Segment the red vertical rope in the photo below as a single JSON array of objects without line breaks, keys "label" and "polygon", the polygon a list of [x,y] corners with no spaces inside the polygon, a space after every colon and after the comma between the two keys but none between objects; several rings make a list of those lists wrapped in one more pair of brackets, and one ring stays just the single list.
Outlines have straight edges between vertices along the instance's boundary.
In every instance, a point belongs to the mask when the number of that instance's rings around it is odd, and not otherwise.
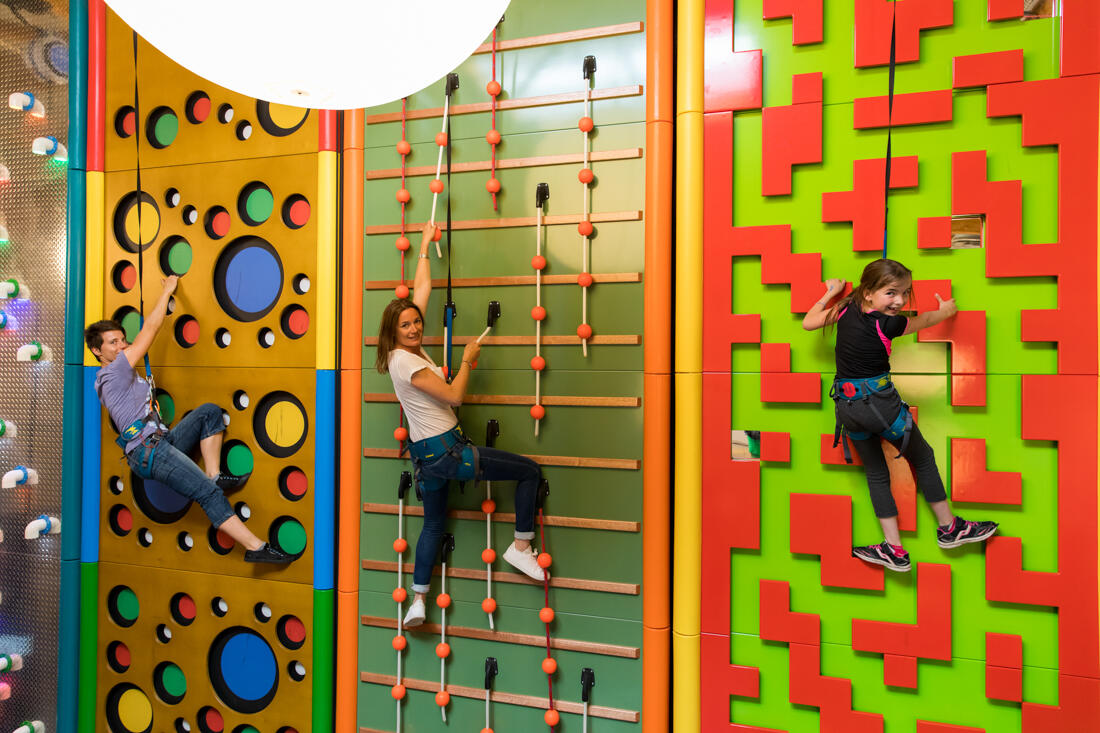
[{"label": "red vertical rope", "polygon": [[[402,141],[406,139],[406,110],[407,98],[402,98],[402,113],[401,136]],[[401,236],[406,236],[406,203],[401,203]],[[405,189],[406,181],[406,155],[401,155],[401,187]],[[405,277],[405,261],[406,251],[401,251],[401,282],[404,283]]]},{"label": "red vertical rope", "polygon": [[[540,543],[540,552],[546,552],[546,547],[544,531],[544,517],[542,508],[540,506],[538,517],[539,521]],[[549,710],[554,710],[554,704],[552,675],[547,675],[548,687]],[[549,597],[549,579],[544,569],[544,606],[550,608]],[[546,647],[547,657],[551,656],[550,622],[545,623],[546,637]]]},{"label": "red vertical rope", "polygon": [[[491,80],[496,82],[496,55],[497,27],[494,27],[492,35],[491,52]],[[491,95],[491,129],[496,129],[496,121],[497,95]],[[496,154],[496,144],[491,144],[491,178],[495,178]],[[491,192],[494,211],[498,211],[497,198],[497,192]]]}]

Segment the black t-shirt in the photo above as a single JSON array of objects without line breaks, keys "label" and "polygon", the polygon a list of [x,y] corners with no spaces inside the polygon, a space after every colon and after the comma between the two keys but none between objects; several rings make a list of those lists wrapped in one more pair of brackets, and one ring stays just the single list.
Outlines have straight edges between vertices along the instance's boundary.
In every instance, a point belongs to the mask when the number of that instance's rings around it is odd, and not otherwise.
[{"label": "black t-shirt", "polygon": [[868,378],[890,372],[889,356],[891,349],[891,340],[903,334],[909,320],[903,316],[889,316],[877,311],[863,312],[854,304],[850,304],[841,313],[836,323],[837,330],[835,356],[837,377]]}]

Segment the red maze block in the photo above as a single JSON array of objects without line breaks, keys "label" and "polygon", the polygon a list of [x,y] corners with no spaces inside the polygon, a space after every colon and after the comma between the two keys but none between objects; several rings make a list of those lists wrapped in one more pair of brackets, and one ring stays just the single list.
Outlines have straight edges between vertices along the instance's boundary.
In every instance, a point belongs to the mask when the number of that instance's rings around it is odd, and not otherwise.
[{"label": "red maze block", "polygon": [[712,112],[755,109],[762,107],[762,50],[734,52],[733,33],[733,0],[706,0],[705,5],[704,36],[704,112]]},{"label": "red maze block", "polygon": [[818,72],[792,75],[792,104],[823,102],[823,72]]},{"label": "red maze block", "polygon": [[790,434],[778,432],[761,432],[760,438],[759,457],[761,461],[790,463]]},{"label": "red maze block", "polygon": [[1100,680],[1093,678],[1085,678],[1059,675],[1059,706],[1048,706],[1025,702],[1022,706],[1022,733],[1048,733],[1052,731],[1071,731],[1085,733],[1097,733],[1100,729]]},{"label": "red maze block", "polygon": [[986,694],[987,698],[1016,702],[1022,701],[1022,637],[1018,635],[991,633],[986,632]]},{"label": "red maze block", "polygon": [[985,729],[958,725],[917,720],[915,733],[985,733]]},{"label": "red maze block", "polygon": [[853,128],[858,129],[867,129],[883,127],[912,125],[951,121],[953,114],[951,90],[938,90],[934,91],[902,94],[895,94],[892,113],[890,109],[888,96],[865,97],[855,99],[853,109]]},{"label": "red maze block", "polygon": [[986,443],[984,439],[951,438],[950,445],[951,487],[951,501],[1020,505],[1022,501],[1022,476],[1020,472],[986,471]]},{"label": "red maze block", "polygon": [[1012,19],[1018,20],[1023,16],[1024,6],[1024,0],[988,0],[987,9],[987,20],[991,21]]},{"label": "red maze block", "polygon": [[933,248],[950,248],[952,237],[951,231],[952,221],[950,216],[942,217],[924,217],[918,218],[918,248],[926,249]]},{"label": "red maze block", "polygon": [[763,0],[763,16],[766,21],[785,17],[792,17],[792,45],[799,45],[819,43],[823,42],[823,0]]},{"label": "red maze block", "polygon": [[884,590],[883,568],[866,563],[852,556],[852,502],[849,496],[821,494],[790,494],[790,552],[817,555],[821,558],[820,582],[824,586]]},{"label": "red maze block", "polygon": [[[827,192],[822,194],[822,222],[852,222],[853,240],[853,251],[874,251],[882,249],[882,239],[885,223],[885,159],[854,160],[853,167],[853,190],[840,192]],[[918,186],[918,168],[916,156],[894,157],[892,161],[890,184],[891,189]]]},{"label": "red maze block", "polygon": [[946,342],[950,344],[951,372],[951,404],[957,406],[984,406],[986,402],[986,311],[960,311],[952,318],[918,332],[917,340],[924,343],[935,342]]},{"label": "red maze block", "polygon": [[821,373],[794,373],[790,372],[791,352],[790,344],[775,344],[761,343],[760,390],[760,402],[776,402],[821,403]]},{"label": "red maze block", "polygon": [[767,729],[731,725],[730,720],[730,695],[752,698],[759,698],[759,669],[754,667],[735,665],[730,662],[730,640],[728,635],[701,634],[701,690],[701,717],[704,730],[766,731]]},{"label": "red maze block", "polygon": [[[852,619],[852,649],[905,657],[951,660],[951,571],[949,565],[917,563],[917,624],[908,624]],[[894,659],[885,668],[885,682],[889,685],[900,683],[904,686],[915,686],[915,672],[907,661]]]},{"label": "red maze block", "polygon": [[[1059,150],[1058,217],[1060,241],[1055,245],[1022,245],[1019,236],[1019,186],[1017,182],[1010,230],[1015,236],[994,242],[993,226],[987,215],[987,276],[1018,276],[1049,274],[1058,275],[1060,319],[1053,310],[1038,318],[1034,312],[1026,312],[1021,323],[1025,340],[1046,340],[1059,342],[1059,373],[1095,374],[1097,370],[1096,295],[1097,184],[1098,120],[1096,113],[1100,80],[1094,75],[991,86],[987,92],[987,113],[988,117],[1022,115],[1022,139],[1024,146],[1057,145]],[[1068,28],[1071,24],[1068,11],[1063,24]]]},{"label": "red maze block", "polygon": [[854,16],[855,28],[855,68],[889,64],[892,22],[896,24],[896,62],[901,63],[918,61],[920,57],[920,30],[928,28],[946,27],[953,24],[953,0],[907,0],[895,3],[890,0],[856,0]]},{"label": "red maze block", "polygon": [[[762,196],[789,195],[792,191],[792,166],[796,164],[818,163],[822,161],[822,102],[812,102],[764,108],[762,114]],[[793,85],[794,93],[802,93],[800,87],[804,82]]]},{"label": "red maze block", "polygon": [[1095,41],[1100,35],[1100,4],[1089,0],[1068,0],[1064,2],[1061,39],[1061,77],[1100,73],[1100,45]]},{"label": "red maze block", "polygon": [[977,87],[1000,83],[1019,82],[1024,78],[1022,49],[953,57],[953,88]]}]

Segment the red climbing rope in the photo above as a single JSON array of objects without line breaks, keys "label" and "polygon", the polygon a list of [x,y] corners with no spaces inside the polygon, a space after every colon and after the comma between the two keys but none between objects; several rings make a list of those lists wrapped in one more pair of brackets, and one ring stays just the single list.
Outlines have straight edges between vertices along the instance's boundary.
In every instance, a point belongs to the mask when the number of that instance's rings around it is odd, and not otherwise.
[{"label": "red climbing rope", "polygon": [[[497,27],[494,27],[492,35],[491,50],[491,80],[490,84],[491,108],[491,130],[496,131],[496,122],[497,94],[492,94],[492,90],[497,87],[493,86],[496,82],[496,55]],[[490,142],[491,152],[491,179],[495,179],[496,161],[496,154],[497,142]],[[494,211],[498,210],[496,191],[490,191]]]},{"label": "red climbing rope", "polygon": [[[553,618],[552,609],[549,614],[540,613],[540,617],[544,620],[546,641],[546,658],[551,661],[551,646],[550,623]],[[542,508],[540,507],[538,513],[540,540],[540,554],[546,554],[546,544],[544,530],[544,517]],[[544,669],[547,673],[549,706],[548,715],[554,710],[554,704],[552,674],[553,670],[548,670],[544,665]],[[544,567],[544,609],[551,609],[549,601],[549,578]],[[555,727],[551,724],[551,728]]]}]

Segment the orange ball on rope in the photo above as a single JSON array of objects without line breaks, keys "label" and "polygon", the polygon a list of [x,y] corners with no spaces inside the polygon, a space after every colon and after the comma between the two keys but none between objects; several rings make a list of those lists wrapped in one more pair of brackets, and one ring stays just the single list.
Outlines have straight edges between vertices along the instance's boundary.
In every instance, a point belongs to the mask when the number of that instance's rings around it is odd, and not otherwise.
[{"label": "orange ball on rope", "polygon": [[407,598],[407,589],[399,587],[394,590],[392,594],[393,600],[398,603],[403,603]]},{"label": "orange ball on rope", "polygon": [[437,596],[436,601],[437,606],[444,609],[449,607],[451,604],[451,598],[449,594],[445,593],[442,593]]},{"label": "orange ball on rope", "polygon": [[577,329],[577,336],[583,340],[587,340],[591,338],[593,333],[592,328],[589,324],[580,324]]},{"label": "orange ball on rope", "polygon": [[404,650],[407,646],[407,638],[403,635],[398,635],[393,638],[392,642],[392,646],[395,650],[400,651]]},{"label": "orange ball on rope", "polygon": [[396,144],[396,149],[399,154],[403,156],[409,155],[411,152],[411,145],[407,140],[403,139]]},{"label": "orange ball on rope", "polygon": [[498,193],[501,189],[501,184],[499,180],[494,177],[487,180],[485,187],[487,191],[491,193]]},{"label": "orange ball on rope", "polygon": [[481,557],[482,561],[487,564],[490,564],[494,562],[496,558],[496,552],[491,548],[487,548],[481,552]]},{"label": "orange ball on rope", "polygon": [[490,614],[496,611],[497,605],[496,600],[490,597],[484,599],[481,604],[482,609],[485,613]]},{"label": "orange ball on rope", "polygon": [[408,548],[408,541],[404,538],[396,538],[393,543],[393,549],[398,553],[404,553]]},{"label": "orange ball on rope", "polygon": [[433,242],[437,242],[441,240],[442,236],[442,230],[440,226],[436,226],[433,233],[432,240]]},{"label": "orange ball on rope", "polygon": [[496,502],[491,499],[486,499],[481,502],[481,509],[483,513],[487,514],[491,514],[496,511]]},{"label": "orange ball on rope", "polygon": [[486,135],[486,141],[491,145],[496,145],[500,144],[502,138],[499,131],[495,129],[490,129]]},{"label": "orange ball on rope", "polygon": [[403,442],[409,438],[408,429],[402,426],[395,429],[393,433],[394,439],[399,442]]},{"label": "orange ball on rope", "polygon": [[534,419],[539,420],[543,419],[546,413],[545,408],[541,405],[536,404],[530,408],[530,414]]},{"label": "orange ball on rope", "polygon": [[537,563],[541,568],[546,569],[550,567],[552,563],[552,557],[549,553],[543,552],[537,556]]},{"label": "orange ball on rope", "polygon": [[398,237],[395,243],[395,247],[400,251],[406,251],[411,247],[411,243],[408,237],[403,235]]},{"label": "orange ball on rope", "polygon": [[448,137],[446,132],[440,132],[436,134],[435,139],[436,144],[441,147],[446,146],[448,142]]},{"label": "orange ball on rope", "polygon": [[400,188],[396,193],[396,200],[401,203],[408,203],[411,199],[411,195],[409,191],[404,188]]},{"label": "orange ball on rope", "polygon": [[436,704],[440,707],[445,707],[449,704],[450,698],[450,694],[446,691],[438,691],[435,696],[435,700]]},{"label": "orange ball on rope", "polygon": [[578,275],[577,282],[582,287],[589,287],[593,284],[594,280],[592,274],[585,272],[583,272]]},{"label": "orange ball on rope", "polygon": [[531,311],[531,317],[537,321],[541,321],[545,319],[547,314],[545,307],[541,306],[534,306]]},{"label": "orange ball on rope", "polygon": [[578,231],[582,236],[589,237],[593,234],[594,229],[591,221],[586,219],[582,221],[578,224]]},{"label": "orange ball on rope", "polygon": [[579,181],[583,184],[590,184],[594,179],[594,174],[591,168],[583,168],[578,172],[578,177]]},{"label": "orange ball on rope", "polygon": [[560,716],[557,710],[546,710],[544,716],[544,720],[547,725],[551,727],[554,727],[558,725],[560,721]]},{"label": "orange ball on rope", "polygon": [[531,368],[536,371],[542,371],[546,365],[546,361],[544,357],[540,356],[536,356],[531,358],[530,364]]},{"label": "orange ball on rope", "polygon": [[409,297],[410,292],[409,288],[405,285],[400,285],[395,288],[394,293],[396,298],[403,299]]},{"label": "orange ball on rope", "polygon": [[540,621],[546,624],[550,623],[554,620],[555,614],[554,610],[547,606],[540,609],[539,613],[539,617]]},{"label": "orange ball on rope", "polygon": [[486,88],[487,93],[491,96],[496,97],[501,93],[502,89],[501,84],[496,80],[492,80],[487,83]]},{"label": "orange ball on rope", "polygon": [[557,670],[557,662],[551,657],[547,657],[541,662],[542,670],[548,675],[553,675]]},{"label": "orange ball on rope", "polygon": [[437,194],[442,193],[444,189],[444,182],[440,179],[433,179],[429,184],[429,188],[432,193]]},{"label": "orange ball on rope", "polygon": [[578,128],[583,132],[591,132],[594,128],[594,122],[591,117],[585,116],[579,119]]},{"label": "orange ball on rope", "polygon": [[438,657],[442,659],[449,657],[450,652],[450,646],[447,642],[442,642],[437,645],[435,650]]},{"label": "orange ball on rope", "polygon": [[532,258],[531,263],[532,268],[540,271],[546,268],[547,262],[546,257],[541,255],[537,255]]},{"label": "orange ball on rope", "polygon": [[406,687],[401,684],[396,684],[391,689],[391,696],[396,700],[400,700],[404,698],[406,694]]}]

